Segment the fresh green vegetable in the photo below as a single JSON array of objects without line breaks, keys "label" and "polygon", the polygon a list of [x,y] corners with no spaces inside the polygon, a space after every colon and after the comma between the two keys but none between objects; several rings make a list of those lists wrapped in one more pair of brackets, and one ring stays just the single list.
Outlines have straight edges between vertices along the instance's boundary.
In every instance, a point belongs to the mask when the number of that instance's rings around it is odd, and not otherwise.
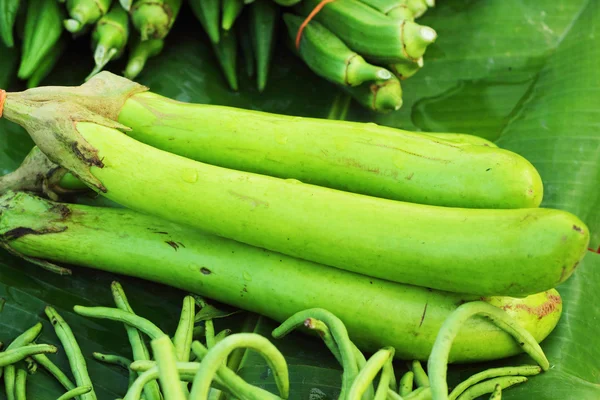
[{"label": "fresh green vegetable", "polygon": [[141,35],[142,41],[153,39],[164,39],[171,29],[181,8],[182,0],[136,0],[133,4],[130,11],[131,19],[132,23]]},{"label": "fresh green vegetable", "polygon": [[415,18],[414,12],[407,6],[408,0],[359,0],[363,3],[388,16],[389,17],[400,20],[406,20],[413,21]]},{"label": "fresh green vegetable", "polygon": [[140,37],[137,37],[131,41],[132,44],[130,50],[128,63],[124,72],[124,76],[129,79],[135,79],[143,69],[148,59],[156,56],[160,54],[164,47],[164,40],[160,39],[150,39],[142,42]]},{"label": "fresh green vegetable", "polygon": [[104,354],[95,352],[91,355],[97,360],[109,364],[116,365],[124,369],[129,372],[129,386],[131,386],[135,380],[137,376],[135,372],[131,370],[130,366],[132,361],[122,356],[116,355]]},{"label": "fresh green vegetable", "polygon": [[158,368],[160,385],[166,400],[184,400],[187,398],[180,384],[180,379],[179,372],[176,366],[177,358],[174,346],[167,334],[152,340],[151,345]]},{"label": "fresh green vegetable", "polygon": [[22,47],[21,63],[18,72],[19,79],[28,79],[44,62],[61,36],[62,30],[62,20],[64,14],[60,4],[56,1],[38,0],[29,0],[27,9]]},{"label": "fresh green vegetable", "polygon": [[6,47],[11,48],[14,46],[14,42],[13,31],[19,8],[21,4],[21,0],[0,0],[0,37],[4,43]]},{"label": "fresh green vegetable", "polygon": [[[436,40],[437,34],[432,28],[420,25],[412,21],[390,18],[358,0],[337,0],[330,3],[316,14],[314,19],[321,23],[343,41],[353,50],[370,61],[386,64],[392,64],[407,60],[417,61],[423,56],[428,46]],[[319,4],[320,0],[304,0],[294,8],[301,16],[306,16]]]},{"label": "fresh green vegetable", "polygon": [[490,400],[501,400],[502,396],[502,386],[498,383],[497,383],[490,397]]},{"label": "fresh green vegetable", "polygon": [[[365,351],[376,351],[384,346],[394,346],[398,358],[427,360],[438,331],[448,316],[461,304],[479,297],[437,291],[415,286],[399,284],[320,265],[200,232],[187,226],[179,225],[126,209],[102,208],[51,202],[26,193],[5,195],[0,201],[0,233],[3,244],[29,256],[95,268],[156,281],[283,321],[298,311],[317,306],[325,308],[343,320],[354,342]],[[453,343],[450,355],[450,362],[480,361],[507,357],[522,351],[512,337],[485,319],[472,318],[466,321]],[[523,298],[487,297],[485,301],[505,310],[540,342],[556,327],[561,311],[561,298],[555,290]],[[354,306],[356,293],[371,300],[362,305],[359,313]]]},{"label": "fresh green vegetable", "polygon": [[64,26],[66,30],[72,33],[80,33],[85,26],[94,24],[109,11],[112,1],[113,0],[67,0],[66,2],[68,13],[70,18],[64,21]]},{"label": "fresh green vegetable", "polygon": [[76,398],[89,393],[93,390],[91,386],[80,386],[70,390],[58,398],[57,400],[67,400]]},{"label": "fresh green vegetable", "polygon": [[220,35],[220,39],[218,43],[213,43],[213,48],[220,66],[231,89],[237,91],[238,89],[237,70],[237,38],[234,31],[222,31]]},{"label": "fresh green vegetable", "polygon": [[[126,324],[124,324],[132,350],[133,359],[136,361],[140,361],[150,360],[150,355],[140,331],[133,326]],[[111,290],[116,307],[121,310],[136,315],[130,305],[123,288],[120,283],[115,281],[111,283]],[[161,400],[160,390],[157,382],[152,381],[144,386],[144,395],[147,400]]]},{"label": "fresh green vegetable", "polygon": [[53,307],[47,306],[45,312],[54,328],[57,335],[62,344],[70,364],[75,381],[78,386],[92,387],[92,390],[87,393],[80,396],[80,400],[96,400],[96,395],[93,389],[93,385],[88,372],[85,359],[70,327]]},{"label": "fresh green vegetable", "polygon": [[256,62],[257,80],[257,84],[258,90],[262,92],[265,88],[267,81],[274,46],[276,38],[277,22],[279,18],[279,9],[272,0],[256,0],[250,5],[249,22],[254,54]]},{"label": "fresh green vegetable", "polygon": [[239,333],[227,337],[210,349],[203,359],[199,369],[194,380],[190,394],[190,400],[202,400],[207,398],[212,380],[224,363],[228,355],[237,348],[242,347],[250,348],[260,353],[266,360],[271,370],[280,393],[281,398],[287,399],[289,395],[289,380],[287,364],[283,356],[275,346],[266,338],[257,334],[251,333]]},{"label": "fresh green vegetable", "polygon": [[[358,54],[349,49],[342,41],[316,21],[311,21],[303,31],[298,52],[303,60],[311,69],[316,74],[330,81],[341,85],[356,86],[368,81],[377,80],[385,80],[391,78],[391,73],[385,69],[369,64]],[[287,26],[291,38],[295,39],[304,18],[291,14],[284,14],[283,18]]]},{"label": "fresh green vegetable", "polygon": [[426,132],[422,132],[428,135],[441,139],[459,144],[468,145],[476,145],[497,148],[498,146],[493,142],[478,136],[468,134],[452,133]]},{"label": "fresh green vegetable", "polygon": [[[350,400],[360,400],[374,380],[379,372],[384,369],[384,366],[391,363],[394,355],[394,348],[383,348],[377,352],[368,360],[366,365],[358,374],[351,387],[347,398]],[[382,373],[378,385],[375,397],[375,400],[381,399],[384,400],[387,398],[387,393],[390,383],[391,376],[387,373]]]},{"label": "fresh green vegetable", "polygon": [[[3,357],[8,357],[5,361],[6,365],[3,366],[1,361],[0,362],[0,378],[4,372],[5,389],[8,399],[15,399],[16,377],[16,368],[10,360],[11,357],[20,356],[23,351],[31,352],[31,347],[27,350],[23,350],[24,347],[29,345],[40,335],[42,328],[42,323],[38,323],[28,329],[12,341],[7,347],[5,351],[0,353],[0,361]],[[23,359],[34,354],[32,353],[23,358]],[[7,355],[8,351],[13,353]]]},{"label": "fresh green vegetable", "polygon": [[374,111],[384,113],[400,109],[402,105],[402,90],[400,82],[397,78],[392,77],[386,80],[380,80],[372,82],[368,82],[356,87],[351,87],[343,86],[344,90],[350,94],[358,103]]},{"label": "fresh green vegetable", "polygon": [[129,36],[129,17],[126,11],[118,4],[114,4],[108,13],[98,21],[92,34],[92,45],[94,49],[94,55],[95,67],[90,76],[90,77],[101,71],[109,61],[119,58],[124,52]]},{"label": "fresh green vegetable", "polygon": [[[298,179],[303,182],[372,196],[417,203],[466,208],[537,208],[542,200],[543,185],[539,174],[529,162],[517,154],[500,149],[482,148],[481,143],[495,148],[490,142],[470,136],[438,134],[447,141],[431,138],[430,133],[415,133],[369,124],[294,117],[219,106],[180,103],[151,93],[135,93],[139,86],[129,89],[131,81],[103,72],[79,88],[54,88],[50,91],[40,88],[13,96],[30,101],[46,101],[56,96],[69,98],[98,112],[113,110],[107,117],[114,119],[133,129],[127,132],[134,139],[185,157],[223,167],[278,177]],[[105,87],[121,87],[133,91],[120,98],[100,91],[97,98],[93,93],[97,90],[94,83]],[[461,146],[466,143],[477,144],[477,147]],[[108,104],[103,98],[111,99]]]},{"label": "fresh green vegetable", "polygon": [[399,392],[400,396],[405,396],[412,392],[413,390],[414,372],[409,370],[401,377],[399,387]]},{"label": "fresh green vegetable", "polygon": [[[6,367],[16,363],[25,359],[26,358],[36,354],[45,353],[56,353],[57,349],[55,346],[43,344],[33,344],[11,349],[7,349],[6,351],[0,352],[0,367]],[[4,379],[7,380],[8,372],[8,368],[5,368],[5,375]]]},{"label": "fresh green vegetable", "polygon": [[411,364],[411,371],[413,372],[414,382],[418,387],[429,387],[430,385],[429,378],[427,374],[423,368],[419,360],[413,360]]},{"label": "fresh green vegetable", "polygon": [[[10,95],[5,106],[5,116],[26,126],[36,142],[43,136],[44,145],[77,176],[108,198],[126,207],[190,225],[214,234],[263,248],[383,279],[444,290],[482,295],[526,295],[553,288],[570,276],[586,252],[589,239],[588,229],[576,216],[560,210],[546,209],[481,210],[438,207],[392,201],[349,193],[287,180],[222,168],[189,160],[138,142],[112,128],[89,122],[73,122],[72,118],[82,118],[87,112],[82,106],[69,103],[44,103],[31,110],[30,106],[11,100]],[[51,134],[77,142],[64,149],[52,144]],[[165,191],[179,194],[175,198],[151,189],[160,186]],[[341,242],[345,250],[332,252]],[[499,151],[473,145],[473,149]],[[115,122],[105,121],[110,127]],[[59,122],[65,118],[71,123]]]},{"label": "fresh green vegetable", "polygon": [[[485,317],[504,330],[512,335],[522,348],[528,354],[540,365],[541,369],[545,371],[549,369],[550,365],[540,346],[531,334],[505,312],[482,301],[466,303],[457,308],[443,324],[433,347],[428,363],[428,370],[430,374],[432,394],[435,399],[448,400],[448,388],[446,379],[448,355],[454,339],[466,321],[470,318],[477,316]],[[468,396],[464,392],[459,398]]]},{"label": "fresh green vegetable", "polygon": [[499,385],[500,390],[505,389],[514,385],[526,382],[528,380],[526,377],[518,376],[501,377],[489,380],[478,384],[473,386],[465,391],[457,400],[474,400],[478,398],[483,395],[496,392],[496,389]]},{"label": "fresh green vegetable", "polygon": [[122,322],[134,327],[148,336],[152,339],[158,339],[166,334],[154,324],[148,320],[126,311],[120,309],[104,307],[86,307],[77,305],[74,308],[75,313],[90,318],[105,319]]},{"label": "fresh green vegetable", "polygon": [[15,400],[26,400],[26,385],[28,373],[25,368],[18,368],[16,373],[15,384]]},{"label": "fresh green vegetable", "polygon": [[219,43],[220,39],[220,12],[221,4],[220,0],[190,0],[189,3],[195,15],[208,35],[212,43]]},{"label": "fresh green vegetable", "polygon": [[27,84],[27,88],[33,88],[39,86],[41,82],[45,79],[54,68],[61,57],[67,48],[68,43],[68,39],[63,35],[45,57],[28,79]]},{"label": "fresh green vegetable", "polygon": [[423,58],[421,58],[416,61],[410,60],[404,60],[395,64],[391,64],[390,68],[395,75],[398,79],[403,80],[411,77],[419,71],[424,65]]},{"label": "fresh green vegetable", "polygon": [[244,6],[244,0],[221,0],[222,11],[222,15],[221,28],[226,31],[229,31],[240,14]]},{"label": "fresh green vegetable", "polygon": [[456,386],[448,396],[449,400],[455,400],[467,389],[485,380],[505,376],[531,376],[539,374],[542,370],[542,368],[536,365],[524,365],[524,366],[492,368],[481,372],[470,377]]},{"label": "fresh green vegetable", "polygon": [[243,13],[239,20],[237,27],[237,32],[242,55],[242,58],[244,62],[244,67],[248,77],[253,77],[256,71],[255,62],[256,62],[253,47],[251,33],[248,20],[249,18],[248,13]]},{"label": "fresh green vegetable", "polygon": [[59,367],[54,364],[45,354],[37,354],[32,356],[33,359],[46,370],[69,392],[76,388],[75,386]]}]

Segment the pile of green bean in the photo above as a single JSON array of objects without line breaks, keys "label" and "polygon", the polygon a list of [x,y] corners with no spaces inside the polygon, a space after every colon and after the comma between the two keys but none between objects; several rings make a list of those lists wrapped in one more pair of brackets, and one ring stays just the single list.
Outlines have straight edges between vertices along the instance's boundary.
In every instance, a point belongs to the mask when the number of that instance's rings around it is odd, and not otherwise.
[{"label": "pile of green bean", "polygon": [[[484,302],[471,302],[460,307],[445,321],[439,332],[428,365],[429,377],[419,361],[410,362],[408,371],[397,381],[393,364],[394,347],[384,347],[367,359],[350,338],[345,326],[339,318],[324,309],[308,309],[293,315],[271,333],[274,338],[281,338],[300,326],[320,337],[343,369],[339,400],[403,400],[470,400],[491,392],[491,400],[501,399],[501,390],[526,381],[528,376],[536,375],[549,368],[549,363],[535,339],[506,313]],[[212,315],[203,311],[210,306],[201,297],[189,295],[184,298],[178,325],[172,338],[150,321],[135,314],[120,283],[114,281],[111,286],[115,307],[92,307],[74,306],[74,312],[84,317],[123,322],[131,347],[131,358],[120,355],[93,353],[95,360],[121,367],[129,373],[129,386],[123,400],[168,400],[241,399],[274,400],[288,399],[290,393],[288,366],[282,353],[266,337],[253,333],[232,333],[227,329],[215,333]],[[34,343],[42,330],[42,324],[38,323],[13,340],[5,351],[0,352],[0,372],[8,400],[26,400],[28,377],[36,372],[39,365],[62,385],[66,391],[59,399],[96,400],[92,378],[87,369],[86,360],[70,327],[54,308],[48,306],[45,310],[68,359],[74,382],[45,354],[58,352],[55,346]],[[446,378],[447,361],[453,339],[466,319],[481,315],[489,317],[499,326],[513,336],[539,365],[529,365],[488,369],[472,376],[458,385],[449,393]],[[262,355],[270,368],[279,392],[278,396],[246,382],[236,374],[244,349],[254,350]]]},{"label": "pile of green bean", "polygon": [[[258,91],[263,91],[266,86],[279,21],[282,16],[293,43],[289,45],[316,74],[342,87],[361,104],[376,111],[387,111],[400,108],[402,101],[400,82],[416,73],[423,64],[423,55],[427,46],[435,40],[436,34],[433,29],[416,24],[414,20],[434,4],[429,0],[337,0],[323,7],[318,0],[218,0],[190,0],[189,5],[207,34],[230,89],[238,90],[238,52],[242,54],[245,72],[256,79]],[[22,58],[17,77],[27,81],[28,87],[37,87],[53,69],[67,48],[70,36],[76,38],[90,32],[95,66],[89,77],[98,73],[111,61],[120,58],[129,46],[129,59],[122,74],[132,80],[142,71],[148,59],[161,53],[167,37],[182,7],[183,0],[30,0],[25,10],[21,0],[0,0],[0,36],[7,47],[15,46],[14,30],[20,12],[25,14],[21,38]],[[306,18],[313,10],[320,10],[314,17]],[[283,13],[281,9],[294,11]]]}]

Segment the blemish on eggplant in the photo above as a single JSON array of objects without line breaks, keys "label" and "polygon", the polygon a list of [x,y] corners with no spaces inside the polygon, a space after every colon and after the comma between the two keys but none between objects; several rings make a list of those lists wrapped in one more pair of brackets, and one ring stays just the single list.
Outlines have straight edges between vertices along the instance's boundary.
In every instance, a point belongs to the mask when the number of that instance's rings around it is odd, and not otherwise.
[{"label": "blemish on eggplant", "polygon": [[424,308],[419,325],[419,327],[421,327],[424,321],[428,306],[428,301],[427,301]]},{"label": "blemish on eggplant", "polygon": [[573,225],[572,229],[580,233],[584,233],[583,229],[580,227],[576,225]]},{"label": "blemish on eggplant", "polygon": [[165,241],[165,243],[166,243],[171,246],[171,247],[177,251],[179,247],[179,246],[176,242],[172,241]]},{"label": "blemish on eggplant", "polygon": [[178,243],[181,247],[185,248],[186,246],[181,242],[177,242],[177,245]]},{"label": "blemish on eggplant", "polygon": [[486,171],[487,172],[491,170],[491,168],[487,168]]},{"label": "blemish on eggplant", "polygon": [[200,270],[201,273],[205,275],[209,275],[213,272],[212,271],[205,267],[202,267]]},{"label": "blemish on eggplant", "polygon": [[414,172],[410,174],[405,177],[405,179],[410,181],[413,177],[414,176]]}]

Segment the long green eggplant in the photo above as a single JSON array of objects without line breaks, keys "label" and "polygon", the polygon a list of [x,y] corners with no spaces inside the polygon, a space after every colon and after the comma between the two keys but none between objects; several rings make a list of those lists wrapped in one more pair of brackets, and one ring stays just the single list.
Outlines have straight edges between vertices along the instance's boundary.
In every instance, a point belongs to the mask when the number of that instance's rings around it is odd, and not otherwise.
[{"label": "long green eggplant", "polygon": [[[10,193],[0,198],[0,241],[13,250],[27,256],[94,268],[164,283],[282,321],[300,310],[316,307],[326,308],[342,319],[348,328],[352,340],[364,350],[373,351],[392,344],[398,358],[426,360],[443,321],[461,304],[480,297],[435,291],[420,287],[398,284],[328,267],[242,244],[126,209],[103,208],[50,202],[26,193]],[[506,357],[523,351],[512,337],[485,319],[470,319],[461,330],[454,342],[450,358],[454,362],[479,361]],[[522,299],[491,297],[484,300],[504,309],[533,335],[537,341],[543,340],[558,323],[562,306],[560,297],[554,289]]]},{"label": "long green eggplant", "polygon": [[[33,105],[11,99],[9,94],[3,116],[24,126],[42,151],[49,157],[109,199],[129,208],[202,229],[210,233],[285,254],[387,280],[463,293],[522,296],[554,288],[570,276],[586,252],[589,239],[589,231],[582,221],[568,212],[545,208],[500,210],[448,208],[400,202],[350,193],[302,183],[294,179],[282,179],[218,167],[194,161],[141,143],[116,130],[117,123],[97,117],[81,105],[65,102],[49,102]],[[483,146],[471,146],[480,149],[489,149]]]},{"label": "long green eggplant", "polygon": [[35,102],[70,99],[133,129],[126,133],[139,141],[182,156],[218,166],[284,178],[292,178],[307,183],[384,198],[431,205],[472,208],[526,208],[539,206],[543,195],[543,186],[537,170],[521,156],[501,149],[466,145],[432,137],[427,134],[410,132],[372,124],[287,116],[220,106],[182,103],[149,92],[141,93],[145,88],[121,77],[103,71],[81,87],[42,87],[20,93],[12,93],[7,97]]}]

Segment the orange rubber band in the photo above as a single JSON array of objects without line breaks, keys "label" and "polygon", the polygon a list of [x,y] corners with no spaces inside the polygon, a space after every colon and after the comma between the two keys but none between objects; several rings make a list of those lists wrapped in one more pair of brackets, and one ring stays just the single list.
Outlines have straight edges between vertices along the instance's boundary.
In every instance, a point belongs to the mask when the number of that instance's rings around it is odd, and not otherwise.
[{"label": "orange rubber band", "polygon": [[306,18],[301,25],[299,29],[297,34],[295,43],[296,47],[296,49],[299,49],[303,31],[304,29],[308,24],[314,17],[325,5],[334,1],[336,0],[322,0],[311,12]]},{"label": "orange rubber band", "polygon": [[6,97],[6,91],[1,89],[0,90],[0,118],[2,117],[4,104]]}]

